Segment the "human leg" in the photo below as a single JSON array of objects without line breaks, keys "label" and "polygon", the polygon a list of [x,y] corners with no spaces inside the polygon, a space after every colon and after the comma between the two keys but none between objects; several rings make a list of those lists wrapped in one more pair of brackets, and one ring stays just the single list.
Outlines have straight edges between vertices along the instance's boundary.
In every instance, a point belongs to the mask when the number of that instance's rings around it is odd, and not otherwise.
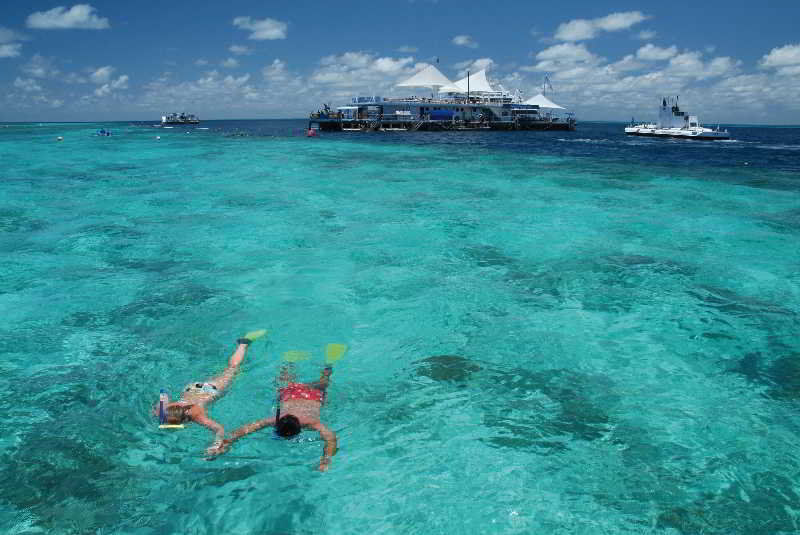
[{"label": "human leg", "polygon": [[309,385],[324,392],[330,384],[330,377],[333,370],[331,366],[326,366],[321,372],[320,377],[318,381]]},{"label": "human leg", "polygon": [[228,366],[223,371],[220,375],[212,378],[208,382],[216,386],[217,390],[221,392],[228,387],[242,362],[250,343],[241,342],[241,338],[233,354],[229,358]]},{"label": "human leg", "polygon": [[280,369],[280,373],[276,380],[276,386],[280,387],[296,382],[296,376],[294,367],[293,363],[289,362],[282,365]]}]

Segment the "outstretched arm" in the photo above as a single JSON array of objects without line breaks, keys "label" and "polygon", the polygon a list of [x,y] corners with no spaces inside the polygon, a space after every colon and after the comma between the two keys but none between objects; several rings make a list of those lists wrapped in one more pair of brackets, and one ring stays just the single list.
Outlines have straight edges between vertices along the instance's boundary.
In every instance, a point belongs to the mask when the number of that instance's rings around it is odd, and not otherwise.
[{"label": "outstretched arm", "polygon": [[325,446],[323,451],[323,455],[320,461],[319,468],[320,471],[327,471],[330,465],[331,459],[337,450],[337,438],[335,433],[321,423],[317,423],[309,426],[318,431],[325,442]]},{"label": "outstretched arm", "polygon": [[266,418],[264,419],[255,421],[245,425],[233,431],[230,439],[226,440],[227,443],[231,443],[248,434],[252,433],[261,429],[275,424],[275,418]]},{"label": "outstretched arm", "polygon": [[210,449],[209,453],[213,455],[218,455],[224,453],[233,443],[233,442],[246,435],[252,433],[270,425],[274,425],[275,421],[274,418],[269,418],[256,421],[245,425],[233,431],[229,439],[224,439],[215,447]]},{"label": "outstretched arm", "polygon": [[222,445],[224,436],[224,428],[222,425],[208,417],[203,409],[198,408],[198,410],[189,412],[193,421],[211,430],[214,434],[214,440],[211,446],[206,451],[210,454],[214,453]]}]

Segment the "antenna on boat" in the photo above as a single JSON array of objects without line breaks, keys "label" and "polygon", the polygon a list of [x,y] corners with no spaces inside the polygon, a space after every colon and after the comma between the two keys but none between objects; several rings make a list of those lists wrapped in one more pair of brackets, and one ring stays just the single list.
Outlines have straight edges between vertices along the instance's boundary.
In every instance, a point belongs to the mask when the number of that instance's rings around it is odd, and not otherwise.
[{"label": "antenna on boat", "polygon": [[545,74],[544,77],[542,93],[543,96],[546,96],[546,90],[549,85],[551,92],[554,91],[554,90],[550,81],[549,76],[548,74]]}]

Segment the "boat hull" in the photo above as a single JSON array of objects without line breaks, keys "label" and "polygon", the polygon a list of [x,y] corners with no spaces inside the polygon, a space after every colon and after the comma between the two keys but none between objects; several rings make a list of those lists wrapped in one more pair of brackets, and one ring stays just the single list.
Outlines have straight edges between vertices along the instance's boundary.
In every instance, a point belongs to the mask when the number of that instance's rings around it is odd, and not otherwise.
[{"label": "boat hull", "polygon": [[730,139],[730,134],[726,132],[707,130],[709,131],[677,131],[648,129],[625,128],[625,134],[644,137],[683,139],[708,140],[726,140]]},{"label": "boat hull", "polygon": [[433,120],[411,121],[362,121],[332,120],[318,119],[309,122],[309,128],[324,131],[444,131],[449,130],[453,131],[474,130],[498,130],[517,131],[521,130],[542,131],[575,131],[575,121],[552,122],[548,121],[530,121],[520,122],[494,121],[454,122],[450,120],[437,121]]},{"label": "boat hull", "polygon": [[566,122],[530,121],[515,123],[511,123],[503,121],[489,122],[490,128],[494,130],[520,130],[543,131],[574,131],[576,128],[576,123],[573,121]]}]

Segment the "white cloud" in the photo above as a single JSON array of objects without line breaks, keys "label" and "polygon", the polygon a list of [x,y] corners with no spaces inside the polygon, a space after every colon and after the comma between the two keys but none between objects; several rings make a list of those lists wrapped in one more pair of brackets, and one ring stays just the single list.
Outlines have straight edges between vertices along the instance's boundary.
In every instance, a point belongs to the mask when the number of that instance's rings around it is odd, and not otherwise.
[{"label": "white cloud", "polygon": [[104,84],[100,87],[95,90],[94,94],[99,97],[103,97],[108,95],[117,90],[124,89],[128,89],[128,83],[129,79],[128,75],[122,75],[115,80]]},{"label": "white cloud", "polygon": [[590,20],[582,19],[576,19],[568,22],[560,24],[555,35],[555,39],[566,41],[577,41],[591,39],[595,37],[597,33],[597,29]]},{"label": "white cloud", "polygon": [[89,79],[94,83],[99,85],[107,83],[115,70],[115,68],[111,66],[105,66],[95,69],[89,69]]},{"label": "white cloud", "polygon": [[70,73],[64,77],[64,82],[71,84],[83,84],[88,82],[88,79],[76,73]]},{"label": "white cloud", "polygon": [[257,40],[268,40],[285,39],[287,36],[288,27],[287,23],[273,19],[267,18],[262,20],[254,19],[248,16],[240,16],[233,19],[233,25],[241,29],[252,31],[248,39]]},{"label": "white cloud", "polygon": [[276,81],[282,81],[287,79],[288,75],[286,67],[286,63],[281,60],[276,58],[270,65],[266,66],[262,69],[262,75],[265,80]]},{"label": "white cloud", "polygon": [[780,47],[773,48],[770,53],[762,57],[760,64],[763,67],[780,67],[800,64],[800,44],[790,44]]},{"label": "white cloud", "polygon": [[353,93],[363,92],[367,94],[386,94],[394,90],[394,84],[408,77],[428,64],[414,64],[414,57],[380,57],[370,53],[350,51],[340,55],[326,56],[320,59],[318,68],[314,70],[308,80],[308,84],[312,90],[318,90],[323,94],[325,99],[336,98],[348,99]]},{"label": "white cloud", "polygon": [[471,48],[478,48],[478,43],[474,42],[471,36],[467,35],[457,35],[452,39],[452,43],[456,45]]},{"label": "white cloud", "polygon": [[650,40],[654,39],[657,35],[657,32],[653,30],[641,30],[636,36],[637,39],[644,40]]},{"label": "white cloud", "polygon": [[661,48],[650,43],[649,43],[637,50],[636,57],[641,60],[650,61],[668,60],[677,54],[677,47],[673,45],[668,48]]},{"label": "white cloud", "polygon": [[58,108],[62,106],[64,102],[60,99],[51,99],[44,95],[35,95],[32,99],[37,105],[37,107],[44,105],[50,106],[52,108]]},{"label": "white cloud", "polygon": [[628,54],[623,59],[608,65],[607,68],[612,72],[620,73],[637,70],[644,68],[644,64],[636,60],[636,57],[632,54]]},{"label": "white cloud", "polygon": [[689,51],[677,55],[671,58],[665,72],[668,75],[686,79],[702,80],[717,77],[731,75],[735,73],[742,62],[728,57],[718,57],[713,59],[707,63],[703,61],[701,52],[697,51]]},{"label": "white cloud", "polygon": [[112,89],[127,89],[128,87],[129,75],[121,75],[118,79],[112,82],[111,85]]},{"label": "white cloud", "polygon": [[760,67],[767,69],[772,68],[777,69],[777,74],[792,76],[800,74],[800,44],[789,44],[781,47],[774,48],[767,54],[763,56],[759,62]]},{"label": "white cloud", "polygon": [[11,43],[17,41],[27,40],[26,36],[8,28],[0,26],[0,44]]},{"label": "white cloud", "polygon": [[204,66],[208,65],[209,62],[206,59],[200,58],[193,63],[197,66]]},{"label": "white cloud", "polygon": [[599,28],[606,31],[611,32],[627,29],[634,25],[646,20],[648,17],[638,11],[633,11],[629,12],[625,12],[613,13],[602,18],[594,19],[595,25]]},{"label": "white cloud", "polygon": [[418,49],[417,47],[409,46],[402,46],[397,49],[398,52],[405,53],[415,53],[419,50]]},{"label": "white cloud", "polygon": [[22,45],[18,43],[12,43],[8,44],[0,44],[0,58],[5,58],[16,57],[20,55]]},{"label": "white cloud", "polygon": [[413,61],[412,57],[397,58],[381,57],[374,60],[373,67],[376,71],[390,75],[392,75],[402,71],[407,65]]},{"label": "white cloud", "polygon": [[219,64],[223,67],[228,68],[235,68],[239,66],[239,61],[234,58],[227,58]]},{"label": "white cloud", "polygon": [[240,45],[231,45],[228,49],[232,54],[237,55],[250,55],[254,51],[248,47]]},{"label": "white cloud", "polygon": [[61,6],[42,12],[36,12],[28,16],[26,23],[27,27],[37,29],[104,29],[111,28],[108,19],[99,17],[95,14],[95,8],[88,4],[78,4],[69,9]]},{"label": "white cloud", "polygon": [[[584,44],[566,43],[562,43],[543,50],[536,55],[538,62],[535,66],[529,67],[521,67],[525,71],[564,71],[573,69],[579,66],[586,66],[599,64],[603,59],[595,55],[588,50]],[[561,72],[560,75],[564,76],[566,72]]]},{"label": "white cloud", "polygon": [[497,64],[490,58],[480,58],[475,60],[468,60],[455,64],[454,67],[458,69],[457,76],[460,78],[467,76],[467,70],[472,74],[484,69],[489,69],[495,66]]},{"label": "white cloud", "polygon": [[42,90],[41,86],[38,85],[35,80],[31,79],[24,79],[17,77],[14,82],[13,86],[26,92],[38,92]]},{"label": "white cloud", "polygon": [[[580,43],[561,43],[536,53],[532,66],[522,68],[524,78],[508,88],[520,87],[527,94],[541,87],[541,72],[550,72],[555,92],[551,98],[558,103],[572,108],[579,117],[590,119],[619,119],[623,118],[652,119],[656,115],[657,97],[661,95],[680,95],[681,103],[688,112],[695,113],[708,122],[725,121],[738,122],[768,121],[770,114],[785,123],[800,119],[800,64],[773,67],[775,71],[764,69],[759,76],[742,74],[742,62],[735,58],[705,53],[701,50],[675,50],[674,56],[671,47],[652,49],[637,45],[629,52],[609,61],[592,52],[592,48]],[[784,56],[785,50],[771,57],[770,64],[793,62],[792,55]],[[637,57],[637,49],[647,50],[641,54],[646,58],[672,56],[661,61],[647,61]],[[796,73],[778,72],[777,68],[795,68]],[[769,48],[762,63],[767,63]]]},{"label": "white cloud", "polygon": [[31,76],[39,78],[48,78],[57,76],[60,72],[52,65],[53,61],[38,54],[35,54],[28,63],[21,68],[22,71]]},{"label": "white cloud", "polygon": [[250,84],[250,74],[245,74],[239,77],[228,75],[224,77],[214,69],[197,80],[178,83],[155,80],[145,86],[145,91],[138,104],[145,109],[158,108],[168,109],[175,107],[175,103],[191,105],[193,109],[204,108],[230,111],[232,109],[245,109],[257,103],[263,113],[263,106],[273,102],[276,108],[282,105],[285,109],[286,101],[291,95],[295,97],[303,90],[288,82],[282,82],[279,86],[262,88]]},{"label": "white cloud", "polygon": [[579,41],[595,38],[600,31],[612,32],[630,28],[636,24],[650,18],[638,11],[631,11],[629,12],[623,12],[613,13],[604,17],[589,20],[587,19],[575,19],[568,22],[560,24],[556,31],[555,39],[563,41]]}]

